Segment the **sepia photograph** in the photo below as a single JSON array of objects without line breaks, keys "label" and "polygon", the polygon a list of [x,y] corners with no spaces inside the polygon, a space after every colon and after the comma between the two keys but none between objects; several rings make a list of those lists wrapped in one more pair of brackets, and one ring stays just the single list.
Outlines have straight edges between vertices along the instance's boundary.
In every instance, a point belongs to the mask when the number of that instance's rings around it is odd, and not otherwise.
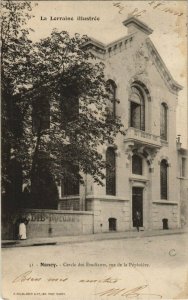
[{"label": "sepia photograph", "polygon": [[187,24],[188,3],[183,0],[66,1],[62,0],[37,1],[1,0],[1,7],[1,280],[1,298],[7,300],[56,300],[188,299],[188,104],[187,89],[188,85]]}]

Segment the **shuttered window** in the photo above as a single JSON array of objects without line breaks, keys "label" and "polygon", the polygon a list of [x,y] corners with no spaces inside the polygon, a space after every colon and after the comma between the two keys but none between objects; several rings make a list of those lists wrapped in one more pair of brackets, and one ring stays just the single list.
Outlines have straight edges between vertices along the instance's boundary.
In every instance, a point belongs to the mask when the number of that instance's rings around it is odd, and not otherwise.
[{"label": "shuttered window", "polygon": [[116,163],[115,152],[113,148],[109,147],[106,152],[106,194],[109,195],[116,195]]}]

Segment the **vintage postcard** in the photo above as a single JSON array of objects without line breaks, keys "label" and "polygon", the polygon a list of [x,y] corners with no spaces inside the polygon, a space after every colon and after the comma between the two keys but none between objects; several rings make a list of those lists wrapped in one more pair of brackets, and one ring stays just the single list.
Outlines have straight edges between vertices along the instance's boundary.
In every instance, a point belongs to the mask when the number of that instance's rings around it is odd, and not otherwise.
[{"label": "vintage postcard", "polygon": [[1,59],[2,183],[1,235],[2,241],[2,275],[1,298],[9,300],[26,300],[55,299],[66,300],[145,299],[188,299],[188,110],[187,87],[187,1],[160,1],[156,0],[136,1],[22,1],[2,0],[1,41],[2,54]]}]

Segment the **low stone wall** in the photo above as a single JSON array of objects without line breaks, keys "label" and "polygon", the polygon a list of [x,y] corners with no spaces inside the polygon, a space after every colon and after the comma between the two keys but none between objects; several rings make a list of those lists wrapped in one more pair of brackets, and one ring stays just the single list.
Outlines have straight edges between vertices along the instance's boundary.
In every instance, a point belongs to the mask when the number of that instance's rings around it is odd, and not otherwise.
[{"label": "low stone wall", "polygon": [[25,217],[30,221],[27,225],[27,238],[44,237],[65,236],[69,235],[73,235],[92,234],[94,225],[93,224],[93,212],[77,211],[49,210],[43,209],[25,209],[8,219],[4,219],[3,225],[2,236],[3,239],[9,239],[16,238],[16,234],[17,230],[16,225],[18,228],[17,220],[21,217]]}]

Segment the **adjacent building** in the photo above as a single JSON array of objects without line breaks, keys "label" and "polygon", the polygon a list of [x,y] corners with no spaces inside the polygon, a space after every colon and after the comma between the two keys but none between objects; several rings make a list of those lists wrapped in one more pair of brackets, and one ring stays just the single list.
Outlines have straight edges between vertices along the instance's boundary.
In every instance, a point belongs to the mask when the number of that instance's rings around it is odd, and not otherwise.
[{"label": "adjacent building", "polygon": [[178,157],[178,164],[179,166],[178,173],[179,187],[178,187],[180,190],[180,217],[181,227],[188,227],[188,150],[182,147],[182,145],[180,141],[180,135],[177,139]]}]

